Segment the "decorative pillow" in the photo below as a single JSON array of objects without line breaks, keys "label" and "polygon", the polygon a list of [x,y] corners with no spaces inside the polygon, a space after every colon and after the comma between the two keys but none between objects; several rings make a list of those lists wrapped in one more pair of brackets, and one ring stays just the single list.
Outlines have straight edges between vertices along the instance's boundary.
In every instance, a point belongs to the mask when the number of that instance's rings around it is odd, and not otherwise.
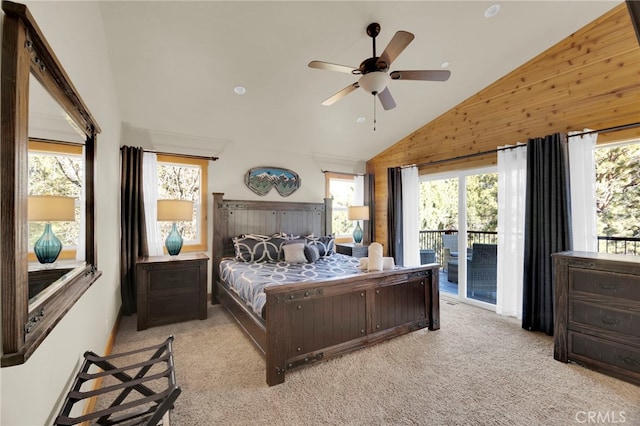
[{"label": "decorative pillow", "polygon": [[281,247],[286,241],[280,237],[273,237],[255,234],[245,234],[233,239],[233,242],[237,259],[247,262],[255,262],[276,261],[280,260],[280,253]]},{"label": "decorative pillow", "polygon": [[308,235],[310,236],[305,236],[306,244],[314,246],[318,249],[320,257],[328,257],[335,253],[335,240],[333,236],[329,236],[315,237],[312,235]]},{"label": "decorative pillow", "polygon": [[305,244],[303,243],[296,243],[294,244],[287,244],[283,245],[282,250],[283,248],[285,258],[285,262],[290,263],[306,263],[307,261],[304,250]]},{"label": "decorative pillow", "polygon": [[317,247],[318,246],[305,244],[304,249],[304,251],[305,257],[308,263],[313,263],[319,259],[320,257],[319,251]]}]

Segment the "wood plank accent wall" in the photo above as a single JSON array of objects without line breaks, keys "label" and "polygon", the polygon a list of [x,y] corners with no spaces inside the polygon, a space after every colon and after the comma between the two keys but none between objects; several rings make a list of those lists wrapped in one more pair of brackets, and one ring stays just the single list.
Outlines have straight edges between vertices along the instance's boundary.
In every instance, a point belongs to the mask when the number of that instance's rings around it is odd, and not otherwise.
[{"label": "wood plank accent wall", "polygon": [[[626,5],[622,3],[583,28],[398,142],[367,162],[367,172],[375,176],[375,239],[387,246],[387,168],[415,164],[422,164],[490,150],[534,137],[540,137],[553,133],[586,129],[602,129],[640,121],[640,48]],[[485,166],[496,163],[496,154],[420,168],[420,174]],[[599,135],[599,143],[640,137],[640,127],[629,130]]]}]

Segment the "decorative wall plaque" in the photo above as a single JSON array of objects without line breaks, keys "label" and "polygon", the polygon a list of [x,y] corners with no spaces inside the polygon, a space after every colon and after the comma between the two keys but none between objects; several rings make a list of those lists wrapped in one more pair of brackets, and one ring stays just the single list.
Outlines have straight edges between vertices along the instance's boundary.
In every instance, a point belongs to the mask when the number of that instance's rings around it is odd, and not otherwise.
[{"label": "decorative wall plaque", "polygon": [[274,187],[281,196],[285,197],[290,195],[296,191],[300,186],[300,179],[298,174],[288,169],[273,167],[257,167],[249,170],[245,175],[245,184],[255,193],[261,196],[265,195]]}]

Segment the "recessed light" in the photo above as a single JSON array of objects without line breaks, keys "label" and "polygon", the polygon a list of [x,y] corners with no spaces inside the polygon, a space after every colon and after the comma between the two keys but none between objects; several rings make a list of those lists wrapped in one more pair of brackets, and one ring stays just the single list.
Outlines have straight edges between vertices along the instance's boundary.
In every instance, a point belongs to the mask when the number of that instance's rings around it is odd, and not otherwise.
[{"label": "recessed light", "polygon": [[362,123],[366,121],[366,118],[364,117],[358,117],[356,120],[357,123]]},{"label": "recessed light", "polygon": [[239,95],[242,95],[246,93],[246,88],[242,86],[237,86],[234,88],[234,92]]},{"label": "recessed light", "polygon": [[440,66],[442,67],[440,68],[448,68],[450,64],[450,62],[448,61],[443,61]]},{"label": "recessed light", "polygon": [[500,4],[493,4],[485,10],[484,15],[485,18],[489,18],[494,16],[499,12],[500,8]]}]

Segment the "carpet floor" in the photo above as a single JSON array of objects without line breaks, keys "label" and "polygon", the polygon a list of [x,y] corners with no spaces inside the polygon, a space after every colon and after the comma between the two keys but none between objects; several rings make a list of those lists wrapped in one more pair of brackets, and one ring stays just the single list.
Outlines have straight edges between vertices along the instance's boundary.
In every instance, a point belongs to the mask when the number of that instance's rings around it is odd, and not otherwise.
[{"label": "carpet floor", "polygon": [[489,311],[463,304],[441,300],[441,331],[422,330],[334,359],[288,373],[284,384],[269,388],[265,382],[265,364],[260,354],[225,309],[220,305],[208,307],[208,320],[193,321],[136,331],[136,316],[123,317],[113,351],[117,353],[159,343],[171,334],[175,336],[174,349],[177,379],[182,390],[171,416],[171,425],[488,425],[574,425],[600,423],[624,423],[628,425],[640,425],[640,387],[607,376],[573,364],[563,364],[553,359],[552,337],[523,330],[518,320],[499,316]]}]

